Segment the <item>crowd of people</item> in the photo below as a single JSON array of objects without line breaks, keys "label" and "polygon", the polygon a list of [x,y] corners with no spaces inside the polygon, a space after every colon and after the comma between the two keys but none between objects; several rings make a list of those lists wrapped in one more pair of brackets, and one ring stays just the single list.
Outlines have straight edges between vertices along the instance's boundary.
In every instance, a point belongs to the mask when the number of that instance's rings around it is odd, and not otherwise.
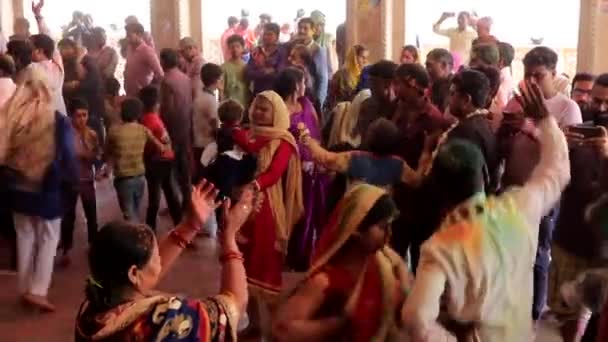
[{"label": "crowd of people", "polygon": [[[31,4],[40,34],[30,34],[26,19],[15,20],[15,32],[0,59],[0,199],[2,234],[15,243],[14,258],[22,303],[51,313],[57,307],[47,298],[57,252],[64,267],[69,266],[74,239],[76,204],[81,199],[87,224],[89,276],[76,324],[75,341],[235,341],[237,336],[282,341],[432,341],[436,329],[447,330],[460,341],[532,341],[538,320],[557,320],[564,341],[604,341],[608,339],[608,277],[605,272],[608,237],[608,75],[577,74],[570,83],[557,73],[558,54],[546,46],[533,47],[524,57],[525,78],[517,85],[510,76],[515,48],[491,34],[492,19],[460,12],[456,28],[442,29],[443,22],[455,13],[444,13],[432,29],[450,38],[450,49],[431,49],[424,60],[415,45],[404,46],[399,61],[369,61],[369,50],[359,43],[346,51],[325,32],[325,16],[319,11],[297,13],[295,33],[263,14],[256,29],[250,29],[247,18],[230,17],[222,41],[224,64],[205,63],[193,38],[186,37],[157,53],[153,38],[134,17],[127,17],[121,52],[107,46],[104,31],[78,12],[57,44],[48,34],[41,2]],[[185,249],[219,226],[221,293],[205,299],[163,294],[154,289]],[[95,182],[111,178],[123,218],[98,227]],[[156,230],[162,195],[175,228],[165,235]],[[123,96],[116,75],[118,52],[126,56]],[[305,273],[295,288],[288,289],[283,282],[284,271]],[[139,218],[147,186],[146,221]],[[249,321],[247,328],[239,331],[239,321]]]}]

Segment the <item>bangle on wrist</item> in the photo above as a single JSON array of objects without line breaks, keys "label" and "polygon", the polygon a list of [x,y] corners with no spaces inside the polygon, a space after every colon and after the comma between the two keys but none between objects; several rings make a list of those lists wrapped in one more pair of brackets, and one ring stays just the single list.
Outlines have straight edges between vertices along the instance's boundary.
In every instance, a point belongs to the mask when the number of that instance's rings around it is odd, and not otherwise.
[{"label": "bangle on wrist", "polygon": [[181,222],[179,226],[184,227],[181,229],[186,229],[190,230],[194,232],[197,232],[201,230],[202,224],[195,224],[193,220],[189,217],[188,217]]},{"label": "bangle on wrist", "polygon": [[261,188],[260,185],[257,180],[254,180],[253,183],[255,191],[259,192],[260,190],[261,192]]},{"label": "bangle on wrist", "polygon": [[224,252],[220,255],[219,262],[223,264],[232,260],[235,260],[244,261],[244,258],[242,253],[238,251],[231,250],[229,251]]},{"label": "bangle on wrist", "polygon": [[176,230],[174,229],[170,231],[169,236],[174,243],[181,248],[184,249],[192,242],[187,239],[180,233]]}]

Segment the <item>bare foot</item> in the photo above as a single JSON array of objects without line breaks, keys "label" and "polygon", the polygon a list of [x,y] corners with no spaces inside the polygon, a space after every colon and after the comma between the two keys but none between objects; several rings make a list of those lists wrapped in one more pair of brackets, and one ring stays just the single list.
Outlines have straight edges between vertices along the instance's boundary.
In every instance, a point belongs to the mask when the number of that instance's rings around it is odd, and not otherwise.
[{"label": "bare foot", "polygon": [[45,312],[56,312],[56,306],[50,303],[46,297],[37,295],[29,294],[24,294],[22,298],[23,303],[29,306],[35,307]]}]

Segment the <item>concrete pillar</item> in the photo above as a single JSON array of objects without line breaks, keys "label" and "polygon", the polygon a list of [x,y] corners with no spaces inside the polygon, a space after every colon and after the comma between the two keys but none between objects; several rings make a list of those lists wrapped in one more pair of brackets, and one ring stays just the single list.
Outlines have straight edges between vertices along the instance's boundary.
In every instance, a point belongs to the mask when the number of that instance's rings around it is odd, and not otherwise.
[{"label": "concrete pillar", "polygon": [[582,72],[589,72],[597,74],[608,71],[608,45],[605,44],[608,33],[608,0],[580,0],[580,19],[578,49],[577,71]]},{"label": "concrete pillar", "polygon": [[376,61],[382,59],[396,59],[405,40],[405,0],[347,0],[347,19],[346,23],[347,33],[347,46],[350,47],[356,44],[362,44],[369,48],[371,53],[370,57],[371,61]]},{"label": "concrete pillar", "polygon": [[396,62],[400,60],[401,52],[402,48],[405,44],[406,40],[406,30],[405,21],[406,15],[406,0],[393,0],[392,35],[392,59]]},{"label": "concrete pillar", "polygon": [[180,38],[181,25],[179,13],[180,1],[154,0],[150,0],[151,22],[151,33],[154,38],[156,47],[157,49],[168,48],[176,48]]},{"label": "concrete pillar", "polygon": [[203,3],[207,1],[204,0],[189,0],[189,36],[193,38],[201,50],[203,46],[203,20],[202,16],[203,10]]},{"label": "concrete pillar", "polygon": [[8,36],[13,34],[13,23],[15,18],[24,16],[24,11],[23,0],[0,0],[0,32],[1,30],[7,39]]},{"label": "concrete pillar", "polygon": [[188,36],[192,37],[201,49],[203,45],[203,28],[202,13],[204,4],[207,0],[150,0],[152,35],[154,36],[157,48],[160,49],[167,47],[176,48],[181,38]]}]

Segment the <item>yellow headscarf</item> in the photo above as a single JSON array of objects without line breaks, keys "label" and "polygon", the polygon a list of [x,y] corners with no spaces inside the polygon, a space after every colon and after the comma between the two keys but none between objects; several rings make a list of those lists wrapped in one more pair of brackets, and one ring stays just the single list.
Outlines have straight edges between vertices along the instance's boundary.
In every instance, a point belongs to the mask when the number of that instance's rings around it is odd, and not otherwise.
[{"label": "yellow headscarf", "polygon": [[363,220],[379,198],[386,194],[386,191],[378,187],[363,183],[354,186],[351,190],[347,192],[334,211],[317,244],[309,274],[314,274],[321,267],[328,263],[331,259],[344,245],[348,240],[356,231]]},{"label": "yellow headscarf", "polygon": [[[395,297],[395,291],[397,284],[404,294],[410,288],[412,280],[405,263],[401,257],[386,245],[369,258],[364,270],[360,274],[345,307],[345,311],[351,313],[355,319],[361,319],[361,298],[370,299],[369,294],[377,295],[374,298],[381,307],[382,318],[371,341],[386,341],[399,334],[395,320],[395,312],[400,304]],[[306,279],[312,276],[332,259],[356,231],[361,223],[378,200],[387,192],[381,188],[367,184],[359,184],[352,188],[339,203],[330,220],[319,240],[313,259],[311,268]],[[365,282],[370,277],[379,277],[378,282],[380,286],[375,292],[363,292]],[[377,264],[378,273],[367,273],[370,265],[374,260]],[[355,330],[360,327],[356,325]]]},{"label": "yellow headscarf", "polygon": [[[288,109],[281,97],[273,91],[266,91],[257,95],[256,101],[262,97],[271,103],[273,110],[273,127],[253,126],[253,135],[269,138],[270,142],[260,150],[257,157],[258,161],[258,174],[267,170],[272,162],[274,155],[282,141],[289,143],[296,152],[290,158],[288,167],[284,176],[284,182],[278,182],[267,189],[270,205],[277,228],[277,249],[283,252],[287,251],[287,244],[293,227],[301,217],[304,211],[303,203],[301,171],[302,170],[296,140],[288,130],[290,126],[290,117]],[[250,118],[255,106],[251,105]],[[285,191],[282,190],[285,183]]]},{"label": "yellow headscarf", "polygon": [[344,69],[346,74],[346,82],[350,89],[355,89],[359,81],[360,76],[362,72],[362,68],[359,64],[357,60],[357,51],[364,48],[360,45],[355,45],[349,50],[345,59],[344,65]]},{"label": "yellow headscarf", "polygon": [[28,183],[19,185],[29,190],[34,191],[40,186],[49,166],[55,158],[55,115],[46,78],[38,69],[27,68],[24,74],[23,79],[12,96],[0,110],[0,161],[0,165],[4,165],[17,172]]}]

